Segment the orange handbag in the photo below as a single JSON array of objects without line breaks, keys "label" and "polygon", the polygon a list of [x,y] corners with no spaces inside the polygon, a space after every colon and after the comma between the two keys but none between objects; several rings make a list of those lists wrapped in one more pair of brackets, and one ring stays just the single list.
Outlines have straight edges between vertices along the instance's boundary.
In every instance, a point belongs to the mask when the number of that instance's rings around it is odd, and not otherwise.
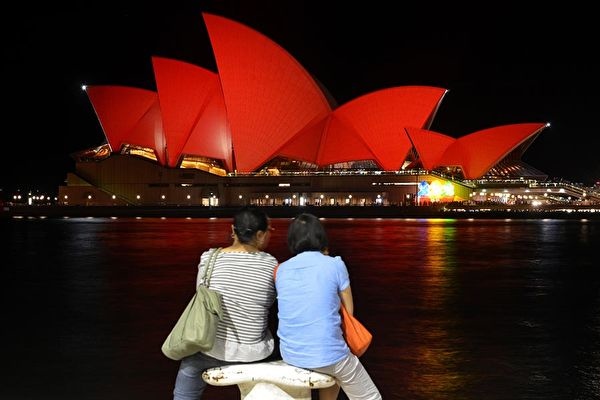
[{"label": "orange handbag", "polygon": [[350,315],[343,304],[342,302],[340,305],[340,310],[342,317],[341,327],[346,341],[352,353],[359,357],[362,356],[369,346],[372,340],[372,335],[366,327],[352,315]]}]

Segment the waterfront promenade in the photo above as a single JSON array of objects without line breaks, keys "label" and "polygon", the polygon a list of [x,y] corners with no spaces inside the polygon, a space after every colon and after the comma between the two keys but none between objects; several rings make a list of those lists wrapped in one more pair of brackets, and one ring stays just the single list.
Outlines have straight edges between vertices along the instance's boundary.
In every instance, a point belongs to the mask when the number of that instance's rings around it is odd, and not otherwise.
[{"label": "waterfront promenade", "polygon": [[[600,205],[575,206],[571,205],[550,205],[537,207],[488,205],[480,206],[461,206],[436,205],[432,206],[261,206],[271,218],[291,218],[303,212],[308,212],[323,218],[484,218],[495,219],[499,218],[530,219],[544,218],[559,219],[600,219]],[[140,217],[203,218],[231,218],[239,208],[235,207],[175,206],[60,206],[56,205],[40,206],[20,206],[4,206],[0,214],[0,218],[20,217],[47,218],[70,217],[74,218],[97,217]]]}]

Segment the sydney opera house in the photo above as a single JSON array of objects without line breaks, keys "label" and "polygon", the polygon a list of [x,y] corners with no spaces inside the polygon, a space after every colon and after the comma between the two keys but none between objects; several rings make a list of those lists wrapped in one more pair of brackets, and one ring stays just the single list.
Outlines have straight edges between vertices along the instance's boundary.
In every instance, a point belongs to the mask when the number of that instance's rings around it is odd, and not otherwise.
[{"label": "sydney opera house", "polygon": [[93,85],[85,88],[106,138],[106,144],[74,154],[76,167],[59,190],[59,203],[67,205],[188,205],[220,206],[259,205],[417,205],[438,202],[466,202],[486,199],[508,203],[528,202],[541,197],[544,187],[535,195],[531,185],[546,181],[546,175],[521,161],[521,156],[548,124],[544,122],[519,123],[493,127],[455,138],[429,129],[447,91],[443,88],[423,86],[401,86],[375,91],[338,105],[326,89],[285,50],[257,31],[224,17],[204,13],[204,18],[217,66],[217,72],[174,59],[155,57],[151,59],[157,91],[125,86]]}]

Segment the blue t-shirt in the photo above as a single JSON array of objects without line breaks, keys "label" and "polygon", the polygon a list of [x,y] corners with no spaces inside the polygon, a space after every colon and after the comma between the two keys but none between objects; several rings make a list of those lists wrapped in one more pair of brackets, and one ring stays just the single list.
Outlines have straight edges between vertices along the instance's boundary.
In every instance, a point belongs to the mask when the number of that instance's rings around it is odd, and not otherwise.
[{"label": "blue t-shirt", "polygon": [[278,307],[278,334],[280,341],[280,350],[283,360],[289,364],[305,368],[316,368],[328,366],[337,363],[349,355],[349,349],[342,335],[339,292],[347,288],[350,283],[346,265],[340,257],[332,257],[317,251],[308,251],[299,254],[280,264],[277,271],[276,284]]}]

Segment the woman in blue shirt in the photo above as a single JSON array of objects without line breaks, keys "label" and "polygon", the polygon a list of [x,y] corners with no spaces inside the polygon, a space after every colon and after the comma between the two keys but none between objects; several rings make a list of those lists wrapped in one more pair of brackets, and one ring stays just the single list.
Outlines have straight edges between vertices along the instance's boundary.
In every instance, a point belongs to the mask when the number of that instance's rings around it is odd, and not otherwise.
[{"label": "woman in blue shirt", "polygon": [[324,228],[318,218],[312,214],[304,213],[294,219],[288,230],[288,248],[294,256],[277,267],[276,285],[278,308],[278,336],[280,340],[280,350],[283,360],[288,364],[321,372],[334,377],[339,385],[320,390],[319,395],[320,400],[336,400],[340,387],[350,400],[377,400],[382,398],[377,388],[357,356],[351,353],[342,334],[340,310],[340,300],[351,315],[353,311],[353,301],[348,271],[344,262],[340,257],[332,257],[327,254],[328,240]]}]

